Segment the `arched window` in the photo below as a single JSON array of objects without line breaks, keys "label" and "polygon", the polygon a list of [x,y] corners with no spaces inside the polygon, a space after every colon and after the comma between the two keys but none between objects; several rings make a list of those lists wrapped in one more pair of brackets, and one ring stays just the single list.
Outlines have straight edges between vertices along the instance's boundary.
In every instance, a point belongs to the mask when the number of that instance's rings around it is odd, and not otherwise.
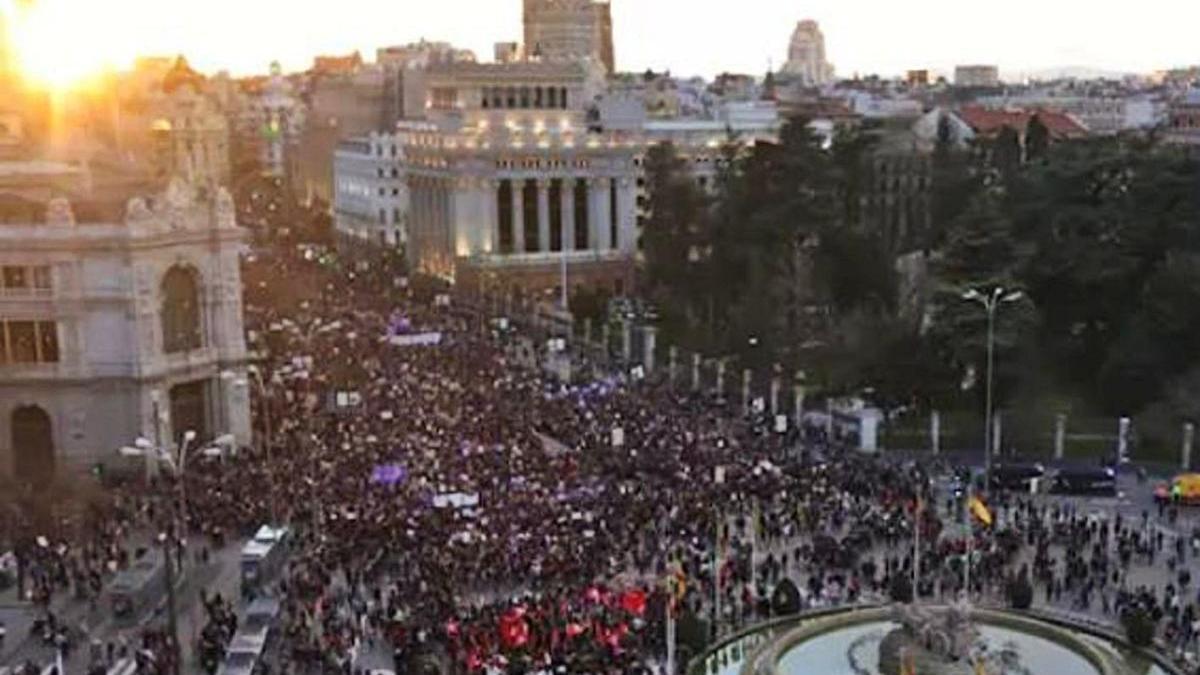
[{"label": "arched window", "polygon": [[163,278],[161,289],[162,294],[161,317],[164,352],[170,354],[190,351],[202,347],[202,328],[200,298],[200,291],[197,274],[193,269],[176,266],[170,269]]},{"label": "arched window", "polygon": [[45,487],[53,481],[55,470],[55,455],[52,424],[49,416],[42,408],[35,406],[18,407],[12,414],[11,421],[12,446],[14,459],[14,475],[18,481],[38,487]]}]

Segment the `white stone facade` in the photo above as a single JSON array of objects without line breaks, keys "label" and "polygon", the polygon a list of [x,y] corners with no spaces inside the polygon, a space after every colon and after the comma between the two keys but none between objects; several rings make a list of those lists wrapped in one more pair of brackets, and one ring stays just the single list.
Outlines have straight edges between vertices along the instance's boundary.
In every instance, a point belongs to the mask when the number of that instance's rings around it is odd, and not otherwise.
[{"label": "white stone facade", "polygon": [[228,433],[244,446],[251,442],[248,392],[245,387],[247,354],[243,329],[239,259],[245,232],[236,225],[233,201],[223,189],[207,199],[177,179],[161,199],[130,201],[124,222],[76,224],[66,201],[52,200],[44,223],[0,225],[0,478],[13,478],[19,484],[44,484],[65,473],[117,463],[117,449],[142,437],[169,447],[188,429],[198,432],[197,444]]},{"label": "white stone facade", "polygon": [[408,206],[409,194],[406,179],[400,174],[399,140],[394,134],[371,134],[370,136],[348,139],[340,143],[335,153],[334,228],[343,239],[385,247],[403,247],[408,241]]},{"label": "white stone facade", "polygon": [[798,23],[789,43],[788,59],[783,68],[783,74],[798,78],[804,85],[819,86],[831,82],[834,78],[834,67],[827,61],[824,36],[817,22],[812,20],[805,20]]},{"label": "white stone facade", "polygon": [[961,65],[955,67],[954,78],[954,86],[963,87],[992,88],[1000,86],[999,69],[996,65]]}]

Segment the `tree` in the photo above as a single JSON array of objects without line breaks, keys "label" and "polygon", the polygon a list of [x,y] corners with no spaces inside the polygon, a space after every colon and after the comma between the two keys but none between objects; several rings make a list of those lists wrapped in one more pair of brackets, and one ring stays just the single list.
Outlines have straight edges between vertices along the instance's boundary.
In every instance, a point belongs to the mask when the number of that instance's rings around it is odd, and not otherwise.
[{"label": "tree", "polygon": [[1136,647],[1145,648],[1153,646],[1156,629],[1156,622],[1147,610],[1139,607],[1127,610],[1122,616],[1121,620],[1126,632],[1126,636],[1130,644]]},{"label": "tree", "polygon": [[1050,131],[1041,118],[1040,114],[1034,114],[1028,122],[1026,130],[1026,159],[1031,162],[1041,160],[1045,157],[1050,145]]},{"label": "tree", "polygon": [[992,166],[998,170],[1006,179],[1015,174],[1022,164],[1022,147],[1019,132],[1006,124],[999,132],[991,144],[992,160]]},{"label": "tree", "polygon": [[1018,610],[1027,610],[1032,606],[1034,591],[1029,579],[1027,569],[1022,569],[1020,573],[1008,582],[1007,592],[1010,608]]},{"label": "tree", "polygon": [[912,602],[914,597],[913,586],[908,576],[902,573],[898,573],[893,576],[889,585],[889,596],[893,603],[907,604]]},{"label": "tree", "polygon": [[772,594],[771,601],[771,608],[774,615],[779,616],[785,616],[797,613],[801,610],[801,598],[799,590],[790,579],[785,578],[777,585]]},{"label": "tree", "polygon": [[649,216],[644,230],[643,243],[647,261],[647,282],[651,296],[660,309],[666,339],[678,343],[688,343],[687,337],[704,312],[708,286],[705,268],[712,248],[710,228],[710,200],[694,180],[687,162],[680,157],[672,143],[663,143],[649,149],[645,163],[649,201]]},{"label": "tree", "polygon": [[939,118],[937,137],[931,160],[932,165],[931,208],[930,216],[932,226],[925,245],[926,250],[931,250],[944,244],[944,237],[950,226],[961,214],[983,186],[982,173],[979,167],[974,164],[968,152],[958,146],[955,139],[950,116],[943,113]]}]

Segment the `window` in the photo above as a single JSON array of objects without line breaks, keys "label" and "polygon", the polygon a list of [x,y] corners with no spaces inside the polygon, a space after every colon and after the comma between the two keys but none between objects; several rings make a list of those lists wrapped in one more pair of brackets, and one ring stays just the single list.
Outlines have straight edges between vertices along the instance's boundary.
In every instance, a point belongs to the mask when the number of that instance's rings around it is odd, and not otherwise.
[{"label": "window", "polygon": [[168,354],[184,352],[199,349],[202,345],[202,332],[199,282],[197,273],[192,269],[179,266],[174,266],[164,276],[161,289],[162,299],[161,318],[164,352]]},{"label": "window", "polygon": [[3,269],[3,276],[4,288],[10,290],[24,290],[29,288],[27,272],[26,268],[17,266],[5,266]]},{"label": "window", "polygon": [[9,321],[7,325],[10,361],[16,364],[30,364],[38,362],[37,356],[38,346],[36,322],[30,321]]},{"label": "window", "polygon": [[48,321],[42,321],[37,323],[37,327],[39,348],[39,362],[44,363],[56,363],[59,359],[59,349],[57,331],[57,323]]},{"label": "window", "polygon": [[387,224],[387,216],[386,209],[380,208],[378,216],[378,222],[381,224]]},{"label": "window", "polygon": [[33,268],[33,285],[36,290],[50,290],[52,287],[51,268],[48,266],[37,266]]}]

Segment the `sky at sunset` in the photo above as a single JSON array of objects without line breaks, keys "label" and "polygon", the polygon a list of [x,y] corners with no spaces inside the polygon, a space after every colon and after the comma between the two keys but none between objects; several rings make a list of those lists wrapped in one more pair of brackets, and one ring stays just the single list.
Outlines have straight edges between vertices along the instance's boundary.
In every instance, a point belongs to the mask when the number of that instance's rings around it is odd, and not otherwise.
[{"label": "sky at sunset", "polygon": [[[668,69],[679,75],[710,75],[723,71],[764,73],[772,60],[778,66],[785,58],[788,38],[799,18],[817,18],[826,34],[829,57],[841,75],[874,72],[893,75],[915,66],[948,70],[956,63],[998,63],[1006,73],[1063,65],[1127,71],[1146,71],[1200,62],[1200,0],[1141,0],[1134,4],[1073,0],[1008,0],[1003,3],[971,3],[958,0],[804,0],[614,0],[614,22],[618,67],[625,70]],[[36,0],[17,42],[40,72],[59,67],[64,74],[100,62],[125,67],[136,54],[185,53],[195,66],[208,72],[226,68],[237,74],[265,72],[270,61],[279,59],[288,70],[307,68],[314,54],[359,51],[371,56],[375,47],[428,38],[475,50],[481,59],[490,59],[492,42],[520,39],[520,0],[191,0]],[[0,8],[10,7],[15,0],[0,0]]]}]

